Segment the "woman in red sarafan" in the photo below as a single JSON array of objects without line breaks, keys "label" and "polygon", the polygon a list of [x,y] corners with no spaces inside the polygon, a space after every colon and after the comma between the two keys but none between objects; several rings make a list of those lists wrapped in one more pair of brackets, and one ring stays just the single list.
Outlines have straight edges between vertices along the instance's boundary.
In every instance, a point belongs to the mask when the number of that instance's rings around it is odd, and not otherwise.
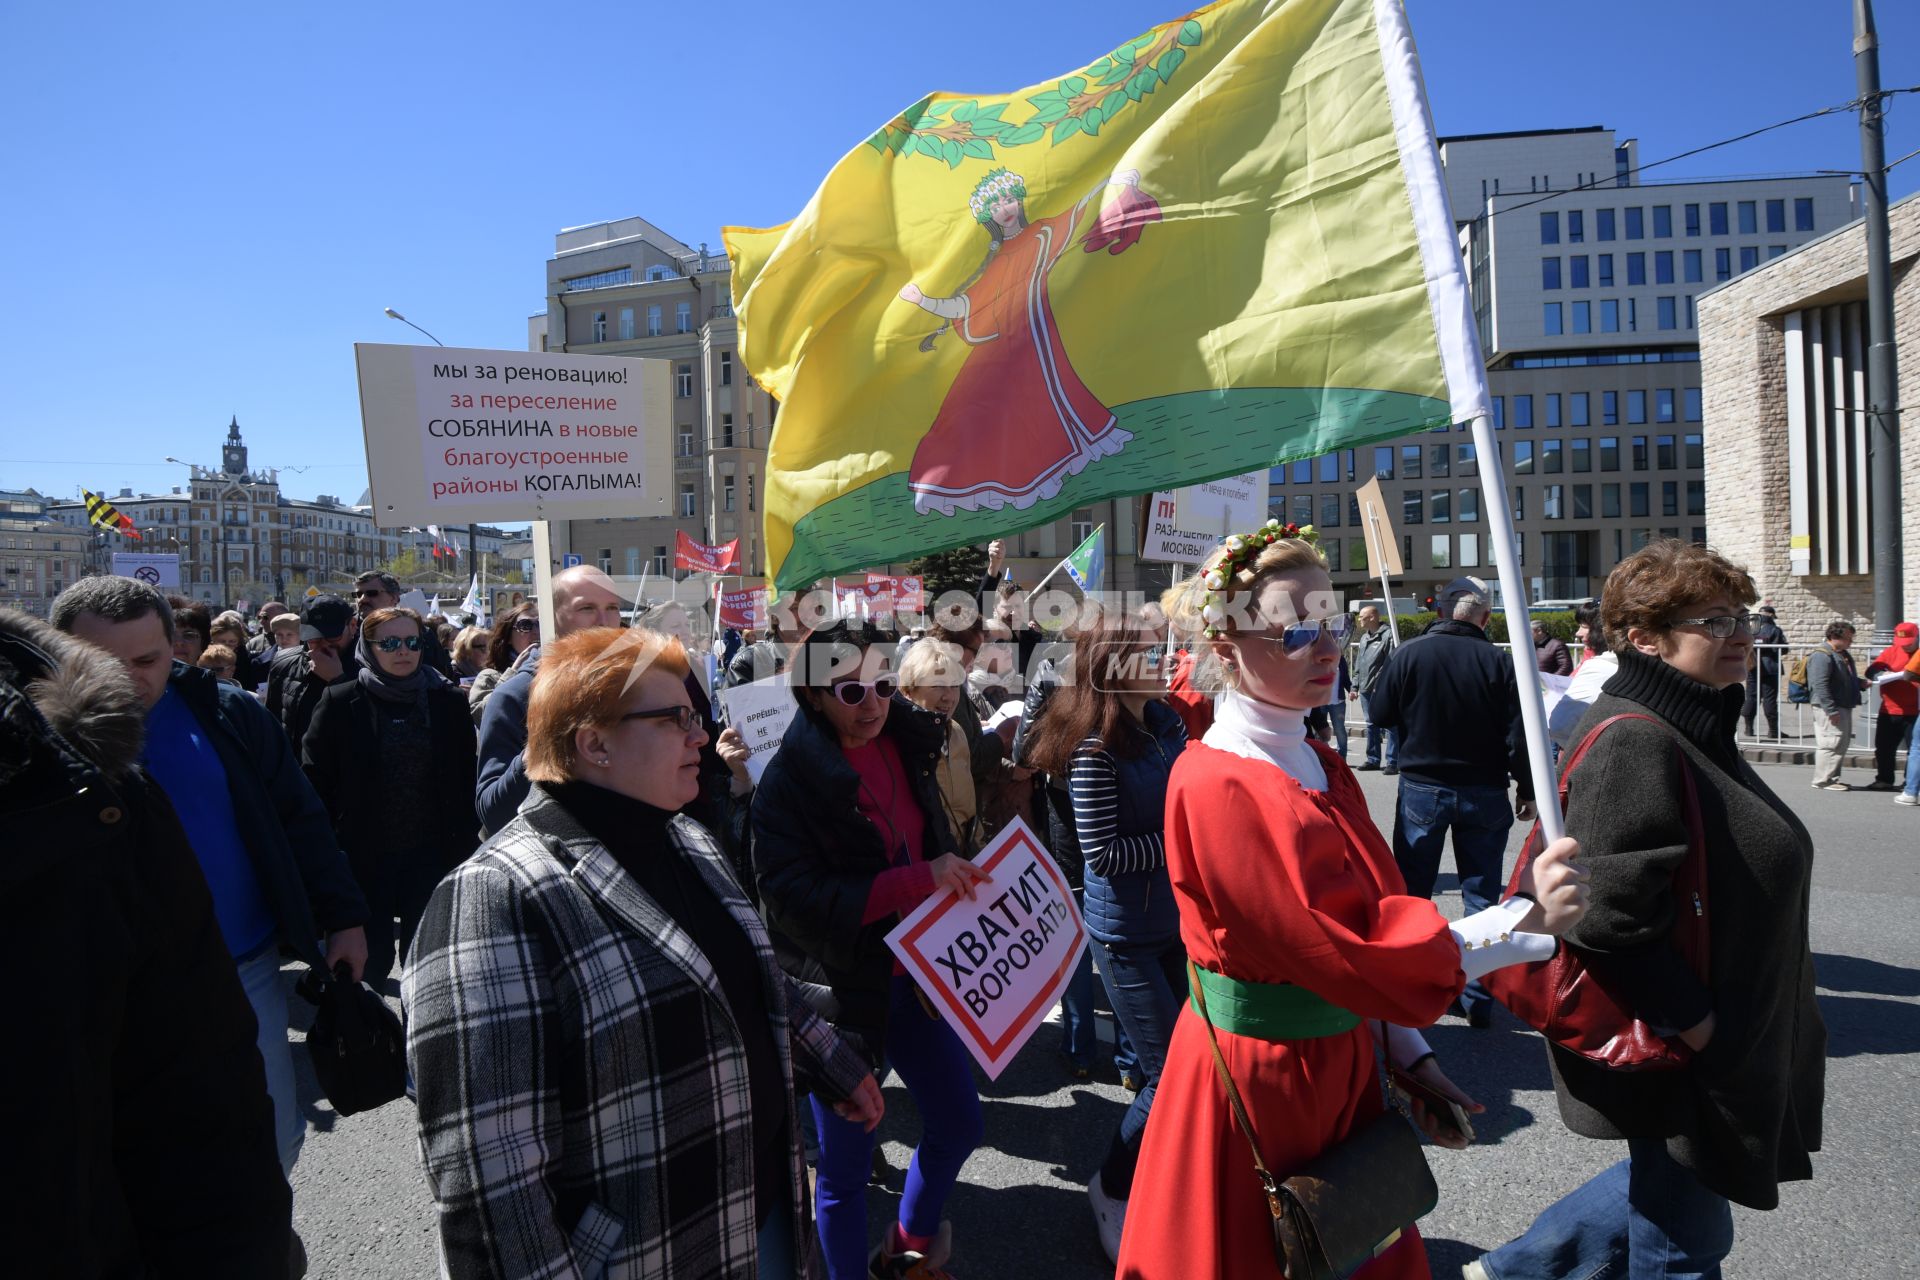
[{"label": "woman in red sarafan", "polygon": [[[1437,1020],[1471,975],[1553,953],[1552,937],[1578,920],[1585,903],[1571,840],[1558,842],[1535,863],[1534,900],[1517,897],[1451,926],[1429,901],[1409,896],[1352,773],[1331,749],[1306,739],[1306,714],[1329,699],[1347,626],[1317,549],[1273,526],[1230,540],[1188,586],[1168,595],[1169,615],[1199,633],[1226,670],[1213,726],[1174,766],[1168,797],[1166,850],[1185,946],[1207,989],[1222,1056],[1248,1110],[1262,1158],[1281,1180],[1379,1115],[1384,1106],[1374,1050],[1474,1111],[1481,1109],[1449,1082],[1416,1030]],[[1176,1027],[1142,1150],[1117,1270],[1122,1280],[1188,1280],[1278,1276],[1269,1212],[1255,1175],[1248,1135],[1235,1124],[1199,1017],[1188,1002]],[[1429,1275],[1423,1245],[1412,1227],[1357,1274],[1372,1280]],[[1290,1038],[1235,1031],[1235,1008],[1276,1011]],[[1415,1117],[1432,1137],[1439,1126],[1415,1105]]]},{"label": "woman in red sarafan", "polygon": [[1064,213],[1028,222],[1024,179],[1003,168],[985,175],[970,198],[971,213],[991,238],[987,256],[973,278],[951,297],[930,297],[912,282],[901,289],[899,298],[941,317],[946,322],[920,345],[926,351],[947,328],[958,325],[961,338],[972,348],[909,468],[909,484],[917,511],[952,515],[958,510],[1025,508],[1057,494],[1065,480],[1098,458],[1119,451],[1132,436],[1075,372],[1056,322],[1050,292],[1050,274],[1074,244],[1089,205],[1110,186],[1121,190],[1079,242],[1084,251],[1118,254],[1137,242],[1144,224],[1161,219],[1159,204],[1139,191],[1139,172],[1129,169],[1100,184]]}]

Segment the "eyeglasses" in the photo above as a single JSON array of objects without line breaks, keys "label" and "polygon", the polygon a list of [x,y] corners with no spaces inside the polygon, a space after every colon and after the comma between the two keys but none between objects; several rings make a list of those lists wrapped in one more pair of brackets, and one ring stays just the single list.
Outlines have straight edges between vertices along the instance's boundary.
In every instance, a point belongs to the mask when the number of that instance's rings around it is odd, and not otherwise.
[{"label": "eyeglasses", "polygon": [[416,652],[421,649],[421,638],[418,634],[401,637],[383,637],[373,642],[375,648],[384,653],[392,654],[397,652],[402,648]]},{"label": "eyeglasses", "polygon": [[359,599],[372,598],[382,596],[387,593],[382,588],[372,588],[370,589],[357,589],[352,593],[355,598]]},{"label": "eyeglasses", "polygon": [[898,688],[897,681],[888,677],[882,677],[870,683],[855,681],[844,682],[833,686],[834,693],[841,703],[849,707],[857,707],[865,702],[870,693],[883,702],[889,700]]},{"label": "eyeglasses", "polygon": [[1745,612],[1734,615],[1722,615],[1711,617],[1673,619],[1669,626],[1701,626],[1714,638],[1725,639],[1733,635],[1736,629],[1750,633],[1753,625],[1752,614]]},{"label": "eyeglasses", "polygon": [[1296,655],[1310,649],[1321,636],[1325,635],[1337,646],[1345,643],[1352,629],[1352,621],[1348,615],[1342,614],[1329,618],[1302,622],[1287,627],[1278,635],[1257,633],[1255,637],[1279,645],[1287,655]]},{"label": "eyeglasses", "polygon": [[620,718],[621,722],[639,719],[670,719],[681,733],[690,733],[696,722],[696,713],[691,705],[682,703],[675,706],[640,710],[624,714]]},{"label": "eyeglasses", "polygon": [[539,623],[537,619],[528,617],[519,619],[514,622],[511,629],[516,632],[537,632],[539,628]]}]

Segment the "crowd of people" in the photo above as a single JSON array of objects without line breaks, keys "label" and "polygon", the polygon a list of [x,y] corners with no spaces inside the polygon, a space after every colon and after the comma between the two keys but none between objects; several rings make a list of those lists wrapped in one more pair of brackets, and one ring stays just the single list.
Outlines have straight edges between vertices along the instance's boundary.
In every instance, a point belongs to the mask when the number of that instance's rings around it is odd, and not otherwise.
[{"label": "crowd of people", "polygon": [[[1489,639],[1489,585],[1463,576],[1436,595],[1440,621],[1397,642],[1375,607],[1347,615],[1313,541],[1272,525],[1233,537],[1157,603],[1087,604],[1060,633],[1034,628],[991,560],[975,609],[940,606],[914,634],[780,600],[767,633],[708,644],[681,605],[632,602],[591,566],[553,577],[549,637],[531,604],[464,632],[406,608],[390,575],[361,574],[351,594],[220,615],[127,578],[85,578],[55,601],[49,624],[0,611],[0,798],[22,851],[5,865],[28,937],[84,968],[79,983],[29,992],[29,1019],[51,1030],[49,1056],[11,1055],[8,1217],[35,1223],[63,1274],[297,1276],[306,1268],[287,1189],[306,1124],[294,1088],[283,958],[400,996],[412,1095],[445,1274],[458,1278],[567,1275],[941,1280],[967,1235],[949,1208],[986,1123],[970,1054],[884,940],[903,915],[939,895],[977,896],[989,878],[973,859],[1009,823],[1025,821],[1074,888],[1092,945],[1062,995],[1060,1053],[1072,1079],[1093,1071],[1096,978],[1115,1017],[1114,1064],[1132,1097],[1088,1186],[1090,1232],[1123,1278],[1162,1280],[1282,1274],[1271,1186],[1340,1152],[1359,1160],[1395,1103],[1430,1141],[1467,1146],[1473,1081],[1451,1079],[1420,1032],[1447,1015],[1489,1026],[1494,976],[1568,948],[1671,1053],[1673,1070],[1623,1072],[1550,1040],[1561,1119],[1578,1135],[1625,1145],[1620,1163],[1541,1212],[1527,1233],[1468,1265],[1480,1277],[1715,1275],[1732,1245],[1732,1204],[1770,1210],[1820,1147],[1825,1045],[1807,944],[1812,838],[1734,745],[1756,659],[1752,579],[1709,549],[1659,541],[1621,562],[1569,646],[1534,638],[1540,664],[1572,679],[1552,718],[1567,832],[1502,878],[1510,829],[1553,798],[1534,796],[1512,659]],[[867,1193],[890,1074],[915,1100],[913,1153],[893,1220],[869,1223]],[[797,709],[763,771],[718,709],[722,687],[782,680]],[[1884,779],[1906,734],[1905,804],[1915,802],[1913,626],[1866,671],[1903,719],[1883,715]],[[1394,821],[1383,835],[1345,758],[1347,704],[1366,707],[1362,770],[1398,776]],[[1428,1274],[1414,1208],[1356,1273],[1374,1279]],[[1808,668],[1818,701],[1860,696],[1846,630]],[[1465,913],[1450,922],[1432,901],[1450,832]],[[1677,887],[1695,862],[1712,885],[1711,907]],[[1709,962],[1691,963],[1678,939],[1704,926]]]}]

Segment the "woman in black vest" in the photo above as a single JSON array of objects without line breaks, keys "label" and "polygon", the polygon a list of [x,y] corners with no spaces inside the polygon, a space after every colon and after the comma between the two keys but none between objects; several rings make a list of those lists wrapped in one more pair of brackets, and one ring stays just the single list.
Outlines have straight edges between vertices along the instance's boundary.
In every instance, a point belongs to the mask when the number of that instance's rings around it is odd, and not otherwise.
[{"label": "woman in black vest", "polygon": [[317,707],[302,744],[302,763],[331,816],[339,842],[369,903],[367,981],[378,987],[407,948],[426,901],[441,878],[473,852],[478,843],[472,808],[476,766],[476,738],[463,690],[423,664],[423,622],[414,609],[379,609],[363,620],[356,646],[360,669],[353,680],[328,688]]}]

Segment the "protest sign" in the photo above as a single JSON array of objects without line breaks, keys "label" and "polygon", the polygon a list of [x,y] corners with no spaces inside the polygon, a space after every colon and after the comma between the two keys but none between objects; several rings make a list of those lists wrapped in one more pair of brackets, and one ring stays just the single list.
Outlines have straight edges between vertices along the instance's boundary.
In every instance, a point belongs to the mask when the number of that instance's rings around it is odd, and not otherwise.
[{"label": "protest sign", "polygon": [[919,576],[896,576],[868,571],[864,590],[868,609],[874,613],[889,613],[896,610],[919,611],[925,608],[923,581]]},{"label": "protest sign", "polygon": [[1024,822],[1016,819],[974,860],[990,877],[972,900],[941,892],[907,915],[886,939],[917,985],[963,1041],[990,1078],[997,1078],[1058,1002],[1088,942],[1085,928],[1064,876]]},{"label": "protest sign", "polygon": [[767,624],[767,594],[764,586],[739,591],[723,592],[720,597],[719,622],[722,627],[740,630],[765,628]]},{"label": "protest sign", "polygon": [[1395,531],[1391,514],[1376,474],[1356,491],[1355,499],[1374,571],[1384,579],[1402,576],[1405,571],[1400,553],[1400,540]]},{"label": "protest sign", "polygon": [[723,544],[710,546],[693,540],[684,531],[676,530],[675,568],[685,571],[718,574],[733,574],[739,572],[739,538]]},{"label": "protest sign", "polygon": [[114,551],[111,556],[111,570],[113,575],[134,578],[154,587],[178,589],[181,585],[178,553],[140,553]]},{"label": "protest sign", "polygon": [[1143,524],[1142,559],[1198,566],[1212,553],[1226,533],[1251,531],[1267,520],[1267,475],[1262,470],[1150,495]]},{"label": "protest sign", "polygon": [[668,362],[620,357],[360,343],[355,345],[373,509],[381,525],[666,515],[674,478],[669,450],[671,393]]},{"label": "protest sign", "polygon": [[747,767],[752,782],[757,786],[767,764],[776,752],[798,708],[784,675],[720,690],[718,698],[727,724],[737,730],[745,741],[749,751]]}]

